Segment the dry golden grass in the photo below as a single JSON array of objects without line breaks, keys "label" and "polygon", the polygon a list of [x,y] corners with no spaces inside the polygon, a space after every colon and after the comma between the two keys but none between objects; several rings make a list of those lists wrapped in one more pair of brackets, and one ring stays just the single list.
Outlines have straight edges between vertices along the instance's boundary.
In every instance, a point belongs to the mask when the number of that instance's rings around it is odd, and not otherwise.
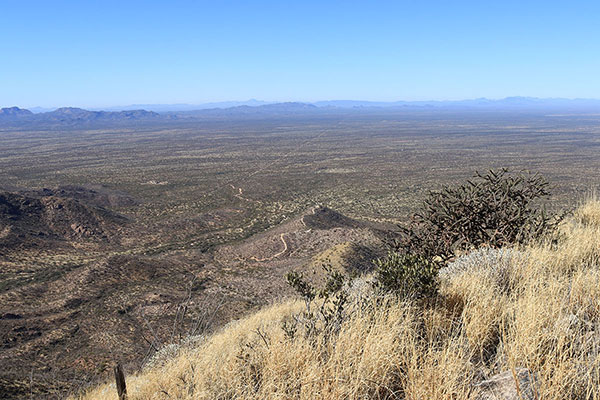
[{"label": "dry golden grass", "polygon": [[[470,264],[460,270],[444,275],[439,297],[426,304],[411,304],[390,298],[380,299],[378,305],[356,306],[336,334],[328,341],[324,335],[309,339],[299,331],[293,339],[286,337],[281,327],[281,321],[300,311],[304,304],[293,301],[273,306],[230,326],[213,335],[197,348],[189,349],[166,365],[128,377],[129,399],[342,399],[389,398],[423,400],[477,398],[477,389],[472,385],[496,373],[522,367],[528,368],[536,374],[538,399],[600,399],[600,201],[592,199],[576,211],[571,219],[564,223],[557,242],[527,246],[513,252],[507,264],[502,266]],[[80,399],[117,399],[114,385],[107,384],[84,393]]]}]

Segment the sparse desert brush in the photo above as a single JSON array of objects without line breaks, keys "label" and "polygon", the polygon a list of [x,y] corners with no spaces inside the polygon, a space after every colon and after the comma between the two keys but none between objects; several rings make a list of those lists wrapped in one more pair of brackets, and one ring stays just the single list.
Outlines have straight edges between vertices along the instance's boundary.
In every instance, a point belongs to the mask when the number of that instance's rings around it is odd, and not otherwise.
[{"label": "sparse desert brush", "polygon": [[[223,329],[162,366],[128,377],[129,399],[409,399],[414,400],[459,399],[477,399],[482,389],[477,383],[497,373],[526,368],[534,381],[534,398],[555,400],[574,399],[600,400],[600,226],[594,216],[600,215],[600,202],[587,202],[562,224],[557,239],[546,243],[532,243],[509,249],[488,249],[463,255],[441,273],[439,291],[430,302],[409,301],[398,296],[382,296],[366,302],[348,304],[351,310],[334,335],[324,340],[324,330],[309,335],[301,324],[293,336],[287,335],[281,323],[301,313],[307,306],[301,301],[290,301],[273,306]],[[91,390],[79,398],[86,399],[117,399],[114,385],[108,384]]]}]

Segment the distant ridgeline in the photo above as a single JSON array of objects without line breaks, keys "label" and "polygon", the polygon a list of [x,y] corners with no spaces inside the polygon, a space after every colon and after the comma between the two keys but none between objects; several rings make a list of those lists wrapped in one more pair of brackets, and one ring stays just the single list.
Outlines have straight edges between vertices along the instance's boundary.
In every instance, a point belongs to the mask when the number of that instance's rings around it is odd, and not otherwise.
[{"label": "distant ridgeline", "polygon": [[190,105],[143,105],[154,112],[143,109],[132,109],[112,111],[92,111],[79,108],[65,107],[48,112],[34,113],[29,110],[13,107],[0,109],[0,126],[57,125],[76,125],[98,123],[111,123],[148,122],[213,118],[285,116],[327,114],[370,113],[422,112],[441,111],[459,112],[496,111],[572,113],[600,113],[600,100],[592,99],[545,99],[526,97],[510,97],[505,99],[493,100],[483,98],[479,99],[452,101],[409,101],[381,102],[346,100],[321,101],[313,103],[290,102],[263,104],[257,100],[232,106],[236,102],[214,103],[196,106]]},{"label": "distant ridgeline", "polygon": [[90,111],[78,108],[67,107],[58,109],[54,111],[36,114],[26,109],[22,109],[17,107],[0,108],[0,124],[5,123],[13,124],[16,123],[70,123],[74,122],[78,123],[87,122],[112,122],[146,120],[154,120],[161,117],[158,113],[144,110],[138,110],[111,112],[103,111]]},{"label": "distant ridgeline", "polygon": [[50,112],[34,113],[29,110],[16,107],[0,108],[0,126],[59,125],[81,125],[99,123],[154,122],[176,120],[186,120],[205,117],[218,117],[280,115],[310,114],[324,109],[311,104],[299,103],[277,103],[268,105],[252,106],[244,105],[226,108],[216,108],[191,111],[165,112],[160,113],[144,110],[106,111],[92,111],[79,108],[68,107],[60,108]]}]

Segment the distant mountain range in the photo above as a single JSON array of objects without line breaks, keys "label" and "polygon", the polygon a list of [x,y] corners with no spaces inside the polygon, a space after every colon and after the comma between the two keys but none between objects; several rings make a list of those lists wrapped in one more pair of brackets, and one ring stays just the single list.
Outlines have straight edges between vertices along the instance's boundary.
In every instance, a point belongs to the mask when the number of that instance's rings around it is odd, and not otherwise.
[{"label": "distant mountain range", "polygon": [[600,107],[600,99],[577,99],[555,98],[546,98],[524,97],[517,96],[500,99],[490,99],[484,98],[461,100],[455,100],[441,101],[437,100],[425,101],[406,101],[384,102],[365,101],[355,100],[340,100],[320,101],[311,103],[319,107],[354,108],[386,108],[411,107],[446,108],[450,109],[463,108],[513,109],[518,108],[522,109],[565,108],[571,109],[576,108],[584,109]]},{"label": "distant mountain range", "polygon": [[283,115],[306,114],[317,113],[323,110],[315,104],[295,102],[286,102],[284,103],[274,103],[255,106],[243,105],[225,108],[215,108],[169,113],[171,115],[175,115],[179,117],[221,116],[268,115]]},{"label": "distant mountain range", "polygon": [[0,125],[17,126],[44,125],[61,125],[82,126],[96,124],[144,123],[177,120],[188,120],[196,118],[219,117],[285,115],[308,114],[324,110],[312,104],[290,102],[260,105],[256,106],[242,105],[226,108],[213,108],[189,111],[165,112],[159,113],[142,109],[119,111],[94,111],[70,107],[66,107],[47,112],[34,113],[29,110],[13,107],[0,109]]},{"label": "distant mountain range", "polygon": [[102,110],[107,111],[116,111],[137,110],[141,109],[150,111],[159,112],[196,111],[196,110],[213,109],[222,109],[243,106],[248,106],[255,107],[269,104],[273,104],[273,102],[260,101],[255,99],[251,99],[246,101],[235,101],[215,102],[199,104],[137,104],[125,106],[121,106],[109,107],[101,109],[97,109],[93,108],[92,110],[98,111]]},{"label": "distant mountain range", "polygon": [[245,102],[231,102],[209,103],[197,106],[184,104],[168,105],[142,105],[110,108],[106,110],[88,110],[70,107],[59,108],[55,110],[35,113],[30,110],[14,107],[0,108],[0,125],[34,125],[38,124],[61,125],[111,124],[138,123],[175,120],[188,120],[196,118],[268,116],[327,114],[339,112],[388,112],[418,110],[512,111],[600,113],[600,99],[579,99],[516,97],[494,100],[484,98],[454,101],[412,101],[380,102],[353,100],[333,100],[310,103],[291,102],[277,103],[269,103],[253,99]]},{"label": "distant mountain range", "polygon": [[[347,100],[330,100],[311,102],[302,102],[302,104],[311,104],[321,108],[394,108],[403,107],[472,108],[479,108],[484,107],[488,108],[541,107],[600,107],[600,99],[539,98],[516,96],[502,99],[491,99],[483,98],[460,100],[397,101],[386,102],[382,101]],[[244,111],[243,106],[258,107],[269,105],[280,104],[294,105],[300,102],[270,102],[251,99],[246,101],[231,101],[196,104],[139,104],[99,108],[90,108],[91,111],[121,111],[144,110],[162,113],[186,112],[213,109],[224,109],[237,108]],[[38,107],[29,109],[34,113],[49,112],[53,109]]]},{"label": "distant mountain range", "polygon": [[142,110],[120,111],[116,112],[106,111],[91,111],[79,108],[68,107],[60,108],[50,112],[39,113],[35,114],[28,110],[14,107],[0,109],[0,124],[16,125],[31,124],[81,124],[106,123],[117,123],[130,121],[146,121],[155,120],[163,118],[160,114],[150,111]]}]

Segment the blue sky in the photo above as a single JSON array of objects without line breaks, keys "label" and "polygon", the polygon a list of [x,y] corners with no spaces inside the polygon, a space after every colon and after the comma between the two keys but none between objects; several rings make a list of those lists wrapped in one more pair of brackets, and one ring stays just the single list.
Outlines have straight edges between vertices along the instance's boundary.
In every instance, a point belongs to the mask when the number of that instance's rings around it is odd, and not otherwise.
[{"label": "blue sky", "polygon": [[482,97],[497,98],[516,96],[600,98],[600,1],[333,1],[59,1],[0,0],[0,106],[67,106],[96,107],[142,103],[193,103],[255,98],[271,101],[309,101],[333,99],[394,100],[462,99]]}]

